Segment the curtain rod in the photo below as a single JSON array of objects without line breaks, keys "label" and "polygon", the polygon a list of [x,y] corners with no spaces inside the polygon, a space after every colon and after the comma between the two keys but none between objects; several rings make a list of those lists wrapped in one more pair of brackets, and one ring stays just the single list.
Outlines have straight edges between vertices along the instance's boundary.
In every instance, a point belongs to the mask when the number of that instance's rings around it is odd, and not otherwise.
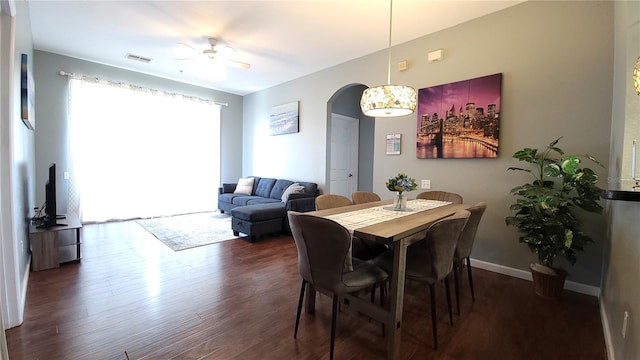
[{"label": "curtain rod", "polygon": [[223,103],[195,96],[186,95],[178,93],[169,92],[141,86],[134,85],[123,82],[118,82],[96,77],[81,74],[71,73],[61,70],[58,73],[59,75],[81,80],[104,83],[111,85],[118,86],[127,86],[133,88],[137,90],[159,92],[172,96],[180,96],[189,99],[198,100],[203,102],[212,103],[221,106],[228,106],[228,103]]}]

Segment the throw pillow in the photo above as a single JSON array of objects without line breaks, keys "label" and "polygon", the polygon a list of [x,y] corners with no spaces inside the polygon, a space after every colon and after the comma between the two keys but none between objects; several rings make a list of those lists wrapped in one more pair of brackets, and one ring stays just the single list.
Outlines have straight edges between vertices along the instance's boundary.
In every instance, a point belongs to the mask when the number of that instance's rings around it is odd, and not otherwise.
[{"label": "throw pillow", "polygon": [[254,178],[240,178],[237,185],[235,190],[234,191],[235,194],[240,194],[251,195],[252,193],[253,188]]},{"label": "throw pillow", "polygon": [[300,193],[304,192],[304,186],[301,185],[297,183],[293,183],[284,191],[281,198],[283,202],[287,203],[290,194],[296,193]]}]

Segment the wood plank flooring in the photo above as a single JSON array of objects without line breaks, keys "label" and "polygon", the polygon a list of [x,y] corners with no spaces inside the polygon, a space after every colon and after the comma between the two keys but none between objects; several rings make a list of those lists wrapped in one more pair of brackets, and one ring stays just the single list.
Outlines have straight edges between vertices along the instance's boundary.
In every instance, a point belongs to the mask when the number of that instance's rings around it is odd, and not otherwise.
[{"label": "wood plank flooring", "polygon": [[[290,236],[268,237],[253,243],[239,239],[177,252],[171,250],[134,222],[117,223],[87,225],[83,229],[83,257],[81,262],[65,264],[61,268],[30,273],[24,324],[6,331],[10,358],[13,359],[177,359],[328,359],[331,300],[319,295],[314,314],[303,314],[297,339],[292,339],[300,283],[295,246]],[[472,303],[466,277],[462,283],[461,316],[454,315],[454,326],[449,325],[443,288],[438,295],[439,351],[433,350],[428,294],[428,288],[416,283],[407,283],[402,341],[401,359],[605,359],[605,347],[598,302],[595,297],[565,291],[562,301],[548,301],[535,295],[530,282],[481,270],[474,269],[476,300]],[[379,324],[345,309],[339,314],[335,352],[335,359],[385,359],[385,343]]]}]

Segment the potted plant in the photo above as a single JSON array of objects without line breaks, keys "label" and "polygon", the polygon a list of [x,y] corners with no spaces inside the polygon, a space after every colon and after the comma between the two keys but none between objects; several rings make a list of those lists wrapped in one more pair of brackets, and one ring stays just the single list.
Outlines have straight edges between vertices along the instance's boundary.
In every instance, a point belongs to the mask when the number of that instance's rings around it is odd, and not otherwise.
[{"label": "potted plant", "polygon": [[405,173],[400,173],[395,177],[389,179],[385,184],[388,190],[397,192],[394,198],[394,210],[401,211],[406,211],[406,196],[402,192],[415,190],[417,187],[417,185],[414,178],[409,178]]},{"label": "potted plant", "polygon": [[531,164],[530,168],[509,167],[508,170],[529,172],[533,178],[532,182],[515,187],[509,192],[518,198],[510,207],[512,215],[505,218],[507,226],[516,226],[521,234],[519,241],[526,244],[530,250],[538,255],[539,263],[530,265],[538,296],[554,298],[559,297],[564,286],[564,281],[567,274],[565,270],[554,267],[554,259],[559,256],[563,257],[573,266],[576,261],[576,252],[584,250],[584,246],[593,241],[591,237],[583,232],[583,224],[576,215],[577,208],[590,212],[601,214],[603,209],[599,202],[601,190],[596,184],[599,178],[592,169],[582,166],[581,159],[587,159],[602,167],[602,164],[589,155],[568,155],[556,145],[562,137],[548,144],[544,151],[540,152],[536,149],[525,148],[514,153],[514,158]]}]

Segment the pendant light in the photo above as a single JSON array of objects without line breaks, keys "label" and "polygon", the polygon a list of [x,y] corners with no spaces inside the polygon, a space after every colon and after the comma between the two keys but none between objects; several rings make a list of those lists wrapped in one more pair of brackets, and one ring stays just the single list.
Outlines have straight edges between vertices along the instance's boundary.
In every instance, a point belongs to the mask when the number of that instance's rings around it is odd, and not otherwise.
[{"label": "pendant light", "polygon": [[417,102],[417,94],[415,89],[409,86],[399,85],[391,85],[390,76],[391,78],[391,43],[392,17],[393,0],[390,0],[389,42],[388,53],[387,85],[383,85],[366,89],[363,93],[360,104],[362,112],[367,116],[376,117],[391,117],[402,116],[410,114],[415,110]]}]

